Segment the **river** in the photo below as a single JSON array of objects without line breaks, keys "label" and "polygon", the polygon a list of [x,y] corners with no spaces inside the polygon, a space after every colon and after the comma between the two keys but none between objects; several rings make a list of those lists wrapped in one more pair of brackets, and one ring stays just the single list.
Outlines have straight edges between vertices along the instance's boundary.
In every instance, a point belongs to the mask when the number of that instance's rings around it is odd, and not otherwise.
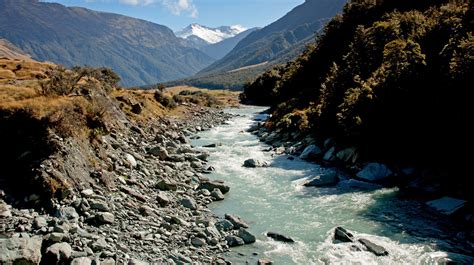
[{"label": "river", "polygon": [[[343,180],[336,187],[324,188],[304,187],[300,184],[308,178],[326,170],[315,164],[306,162],[297,158],[291,162],[286,155],[279,156],[264,151],[269,146],[260,142],[257,137],[244,131],[253,124],[256,118],[264,118],[259,112],[265,109],[256,107],[243,107],[227,111],[239,115],[226,124],[198,134],[201,138],[192,142],[196,147],[214,143],[223,143],[220,147],[207,149],[211,154],[209,164],[215,167],[215,171],[208,178],[224,180],[231,188],[224,201],[213,203],[210,208],[219,216],[229,213],[242,217],[250,226],[249,231],[257,236],[257,242],[251,245],[235,248],[227,254],[227,259],[236,264],[248,262],[255,265],[258,259],[265,257],[278,264],[444,264],[448,258],[470,264],[474,262],[471,257],[455,253],[466,253],[465,246],[452,233],[452,224],[444,221],[427,211],[421,202],[399,198],[397,188],[384,188],[351,180]],[[333,231],[339,225],[354,232],[357,238],[365,238],[385,248],[390,254],[384,257],[378,257],[367,251],[351,251],[351,243],[333,244]],[[265,161],[271,162],[271,167],[254,169],[241,167],[247,158],[254,158]],[[266,231],[277,232],[291,237],[297,241],[295,244],[277,242],[265,236]]]}]

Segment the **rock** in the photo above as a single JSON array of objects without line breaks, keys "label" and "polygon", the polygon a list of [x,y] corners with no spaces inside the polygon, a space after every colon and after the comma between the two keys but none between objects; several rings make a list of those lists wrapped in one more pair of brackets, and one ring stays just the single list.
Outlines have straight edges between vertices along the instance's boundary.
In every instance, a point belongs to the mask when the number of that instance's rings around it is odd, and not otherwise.
[{"label": "rock", "polygon": [[245,245],[245,243],[243,239],[239,237],[233,235],[229,235],[225,237],[225,239],[227,242],[228,246],[233,247]]},{"label": "rock", "polygon": [[212,181],[208,180],[210,181],[205,181],[201,182],[198,188],[199,189],[205,189],[211,192],[215,190],[216,188],[218,189],[224,194],[228,193],[230,191],[230,187],[226,185],[225,185],[223,181]]},{"label": "rock", "polygon": [[132,105],[132,110],[131,108],[132,113],[136,114],[138,115],[142,113],[143,109],[143,108],[142,104],[138,103]]},{"label": "rock", "polygon": [[354,147],[350,147],[352,148],[347,148],[338,152],[336,155],[337,158],[342,161],[346,163],[350,163],[354,164],[357,161],[358,157],[357,149]]},{"label": "rock", "polygon": [[256,237],[245,229],[244,228],[240,228],[237,235],[238,235],[238,237],[242,238],[245,243],[248,244],[254,243],[256,241]]},{"label": "rock", "polygon": [[156,184],[156,188],[163,191],[176,191],[177,189],[177,183],[173,181],[165,179],[163,179]]},{"label": "rock", "polygon": [[220,201],[225,199],[225,197],[221,191],[221,190],[216,188],[216,189],[213,190],[210,195],[210,196],[215,199],[213,200]]},{"label": "rock", "polygon": [[91,189],[85,189],[81,191],[81,195],[85,197],[91,197],[94,193],[95,192]]},{"label": "rock", "polygon": [[269,166],[267,162],[261,161],[254,159],[247,159],[246,161],[245,159],[243,166],[249,168],[266,167],[268,167]]},{"label": "rock", "polygon": [[102,238],[99,238],[94,242],[90,245],[91,249],[96,252],[99,252],[103,250],[108,248],[108,245],[105,239],[101,237]]},{"label": "rock", "polygon": [[322,154],[322,150],[318,147],[316,145],[312,144],[312,145],[307,146],[303,151],[299,157],[302,159],[307,160],[313,160],[317,158]]},{"label": "rock", "polygon": [[77,220],[79,217],[78,213],[76,211],[73,207],[62,207],[56,211],[55,216],[63,219],[70,220]]},{"label": "rock", "polygon": [[450,215],[452,214],[464,206],[467,202],[464,200],[448,197],[444,197],[439,199],[430,201],[426,203],[428,206],[441,213],[446,215]]},{"label": "rock", "polygon": [[286,150],[286,148],[284,147],[279,147],[275,149],[275,154],[280,155],[284,154]]},{"label": "rock", "polygon": [[273,263],[271,260],[267,259],[263,258],[265,259],[259,259],[257,265],[272,265]]},{"label": "rock", "polygon": [[164,192],[159,192],[156,199],[158,203],[161,207],[163,207],[167,206],[170,202],[169,198],[168,198]]},{"label": "rock", "polygon": [[339,181],[339,179],[338,175],[336,171],[330,171],[314,177],[305,182],[303,185],[309,187],[319,187],[336,185]]},{"label": "rock", "polygon": [[33,224],[36,229],[40,229],[47,226],[48,225],[47,220],[43,217],[39,216],[34,219]]},{"label": "rock", "polygon": [[353,236],[350,232],[345,229],[341,227],[337,227],[335,230],[334,239],[335,240],[343,242],[352,242],[354,241],[354,237]]},{"label": "rock", "polygon": [[323,159],[323,160],[328,161],[330,162],[334,160],[334,153],[336,149],[334,148],[336,147],[332,147],[324,154]]},{"label": "rock", "polygon": [[206,227],[205,232],[206,234],[212,238],[220,238],[221,236],[221,235],[218,230],[214,225],[210,225],[212,226]]},{"label": "rock", "polygon": [[158,146],[149,150],[149,153],[160,158],[161,160],[165,160],[168,159],[169,155],[167,150],[164,147]]},{"label": "rock", "polygon": [[41,260],[41,255],[42,237],[38,236],[36,236],[29,238],[0,238],[0,264],[39,264]]},{"label": "rock", "polygon": [[128,165],[129,166],[133,168],[137,167],[138,164],[135,158],[130,154],[126,153],[125,156],[126,161]]},{"label": "rock", "polygon": [[244,228],[248,228],[250,226],[244,222],[240,217],[233,215],[225,214],[225,219],[229,220],[233,225],[234,227],[234,229]]},{"label": "rock", "polygon": [[154,210],[150,207],[145,205],[141,205],[139,209],[139,212],[144,216],[153,216],[154,214]]},{"label": "rock", "polygon": [[381,246],[377,245],[366,239],[359,239],[358,241],[367,248],[368,251],[371,252],[377,256],[385,256],[389,255],[388,251],[384,248]]},{"label": "rock", "polygon": [[113,224],[115,218],[113,214],[108,212],[103,212],[96,214],[95,219],[101,224]]},{"label": "rock", "polygon": [[141,260],[134,259],[130,259],[127,264],[130,265],[149,265],[149,263],[141,261]]},{"label": "rock", "polygon": [[195,237],[191,239],[191,244],[196,247],[201,247],[206,245],[206,241],[204,239],[196,237]]},{"label": "rock", "polygon": [[267,232],[267,236],[277,241],[279,241],[289,243],[294,243],[295,241],[291,238],[287,236],[284,236],[284,235],[272,232]]},{"label": "rock", "polygon": [[89,203],[91,209],[93,209],[101,211],[105,211],[105,212],[109,211],[109,206],[105,202],[97,200],[90,200]]},{"label": "rock", "polygon": [[63,233],[54,232],[48,235],[48,237],[49,241],[54,242],[60,242],[65,238],[65,234]]},{"label": "rock", "polygon": [[13,216],[11,214],[11,209],[10,211],[11,206],[7,204],[2,200],[0,200],[0,217],[4,218]]},{"label": "rock", "polygon": [[182,198],[180,202],[182,206],[189,209],[195,210],[199,207],[198,206],[195,200],[189,197]]},{"label": "rock", "polygon": [[234,229],[234,227],[233,223],[228,220],[219,220],[215,225],[216,228],[221,231],[228,231]]},{"label": "rock", "polygon": [[64,263],[68,260],[69,260],[72,254],[72,250],[71,246],[67,243],[65,242],[61,242],[63,243],[56,243],[47,248],[45,252],[45,258],[48,262],[45,264],[53,264]]},{"label": "rock", "polygon": [[392,175],[393,175],[393,173],[386,165],[378,163],[368,163],[361,171],[357,173],[357,177],[364,180],[371,181],[377,181],[388,177]]},{"label": "rock", "polygon": [[222,146],[222,143],[215,143],[206,145],[202,146],[205,148],[215,148],[219,146]]},{"label": "rock", "polygon": [[92,263],[92,261],[87,257],[78,257],[80,258],[76,258],[72,260],[71,265],[91,265]]}]

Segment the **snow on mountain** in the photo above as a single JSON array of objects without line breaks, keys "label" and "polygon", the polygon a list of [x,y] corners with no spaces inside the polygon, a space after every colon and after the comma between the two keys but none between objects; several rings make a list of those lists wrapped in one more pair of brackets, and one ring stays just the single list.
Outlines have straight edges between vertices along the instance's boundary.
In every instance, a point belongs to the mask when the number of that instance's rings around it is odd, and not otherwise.
[{"label": "snow on mountain", "polygon": [[240,33],[247,29],[240,25],[224,26],[216,28],[211,28],[207,27],[197,24],[192,24],[187,27],[181,31],[175,33],[177,36],[186,39],[188,39],[193,36],[198,37],[202,39],[210,44],[214,44],[235,36]]}]

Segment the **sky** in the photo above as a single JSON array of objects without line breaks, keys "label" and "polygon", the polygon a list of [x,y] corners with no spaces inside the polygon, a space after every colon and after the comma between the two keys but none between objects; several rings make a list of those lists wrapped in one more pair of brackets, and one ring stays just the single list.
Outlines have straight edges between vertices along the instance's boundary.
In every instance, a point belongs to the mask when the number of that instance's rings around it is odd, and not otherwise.
[{"label": "sky", "polygon": [[205,26],[212,27],[235,25],[241,25],[247,28],[258,27],[263,27],[275,21],[290,11],[290,10],[304,2],[304,0],[43,0],[43,2],[54,2],[69,6],[78,6],[88,8],[93,10],[117,13],[154,22],[168,27],[175,31],[180,30],[192,23],[197,23]]}]

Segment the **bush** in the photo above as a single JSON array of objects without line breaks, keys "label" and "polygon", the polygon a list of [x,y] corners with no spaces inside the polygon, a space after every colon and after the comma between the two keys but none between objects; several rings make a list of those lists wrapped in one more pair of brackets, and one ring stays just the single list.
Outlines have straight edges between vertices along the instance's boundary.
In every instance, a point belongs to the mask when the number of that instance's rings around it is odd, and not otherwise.
[{"label": "bush", "polygon": [[176,107],[176,103],[173,98],[169,96],[158,90],[157,90],[154,95],[154,99],[158,102],[163,106],[167,108],[174,108]]}]

